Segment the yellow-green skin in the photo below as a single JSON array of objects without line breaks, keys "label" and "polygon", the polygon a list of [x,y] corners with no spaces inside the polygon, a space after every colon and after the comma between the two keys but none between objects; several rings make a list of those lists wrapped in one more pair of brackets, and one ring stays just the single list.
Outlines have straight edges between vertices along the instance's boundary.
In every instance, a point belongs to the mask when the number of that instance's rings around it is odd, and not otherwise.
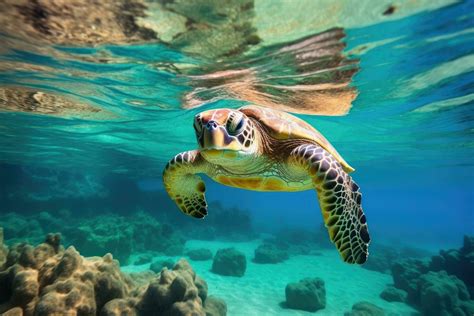
[{"label": "yellow-green skin", "polygon": [[255,106],[247,106],[237,110],[221,109],[206,111],[196,115],[194,124],[199,149],[178,154],[167,165],[163,175],[165,187],[170,196],[184,213],[202,219],[207,213],[207,205],[204,194],[205,186],[198,173],[206,174],[215,181],[228,186],[257,191],[301,191],[311,189],[317,190],[321,211],[331,240],[336,246],[344,261],[351,263],[364,263],[367,259],[370,239],[365,216],[361,206],[361,194],[359,188],[349,175],[354,169],[349,166],[326,139],[308,123],[287,113]]}]

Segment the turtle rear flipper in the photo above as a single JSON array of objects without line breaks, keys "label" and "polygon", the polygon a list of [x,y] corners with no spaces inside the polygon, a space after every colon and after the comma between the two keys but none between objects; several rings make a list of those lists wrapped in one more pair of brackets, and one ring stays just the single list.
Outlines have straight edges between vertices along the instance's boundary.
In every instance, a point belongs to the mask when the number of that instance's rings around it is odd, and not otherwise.
[{"label": "turtle rear flipper", "polygon": [[201,177],[195,174],[206,171],[207,162],[201,157],[198,151],[194,150],[180,153],[168,162],[163,173],[163,178],[165,189],[171,198],[177,205],[183,213],[198,218],[204,218],[207,214],[207,203],[205,199],[205,185]]},{"label": "turtle rear flipper", "polygon": [[330,154],[320,146],[313,144],[308,144],[299,146],[292,151],[292,156],[298,164],[307,170],[317,191],[320,206],[324,221],[329,233],[330,240],[334,243],[344,261],[350,263],[356,263],[361,264],[367,261],[368,253],[368,247],[370,239],[365,215],[361,206],[361,194],[358,186],[352,179],[343,169],[340,163]]}]

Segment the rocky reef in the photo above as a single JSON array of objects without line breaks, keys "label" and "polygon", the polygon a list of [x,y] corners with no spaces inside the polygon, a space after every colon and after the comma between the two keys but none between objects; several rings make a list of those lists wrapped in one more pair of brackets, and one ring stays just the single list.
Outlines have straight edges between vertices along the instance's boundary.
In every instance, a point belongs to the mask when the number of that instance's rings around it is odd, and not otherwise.
[{"label": "rocky reef", "polygon": [[213,257],[211,250],[204,248],[199,248],[197,249],[191,249],[186,252],[186,254],[191,260],[198,261],[202,261],[211,260]]},{"label": "rocky reef", "polygon": [[370,259],[365,264],[361,266],[362,268],[387,274],[390,274],[392,265],[396,262],[400,260],[400,258],[423,259],[429,258],[433,253],[421,249],[404,246],[406,247],[395,248],[392,246],[381,244],[375,244],[371,246]]},{"label": "rocky reef", "polygon": [[[171,270],[164,268],[157,274],[146,272],[141,275],[128,275],[120,271],[119,262],[109,253],[101,257],[83,257],[72,245],[64,250],[59,234],[48,234],[44,242],[35,247],[25,242],[11,246],[5,251],[4,245],[0,243],[0,263],[3,257],[4,262],[0,268],[0,313],[7,315],[125,315],[211,315],[220,316],[226,314],[226,305],[222,300],[215,298],[207,298],[207,284],[203,279],[199,278],[186,260],[180,259]],[[6,261],[3,255],[6,251]]]},{"label": "rocky reef", "polygon": [[224,300],[218,298],[213,296],[208,296],[205,302],[205,306],[206,316],[222,316],[227,314],[227,306]]},{"label": "rocky reef", "polygon": [[214,257],[211,271],[217,274],[228,276],[235,276],[240,277],[244,275],[247,267],[247,262],[245,254],[241,252],[234,248],[227,248],[223,249],[219,249]]},{"label": "rocky reef", "polygon": [[78,227],[72,227],[63,230],[65,235],[72,244],[76,245],[85,256],[100,254],[111,250],[116,253],[120,262],[126,262],[132,252],[149,251],[154,251],[173,256],[183,254],[185,239],[169,225],[159,223],[156,219],[145,213],[138,213],[128,217],[110,214],[98,216],[89,220],[87,219],[83,220]]},{"label": "rocky reef", "polygon": [[389,302],[405,302],[407,297],[407,292],[403,290],[395,288],[394,286],[387,286],[382,292],[380,295],[381,298]]},{"label": "rocky reef", "polygon": [[158,260],[160,261],[155,261],[150,264],[149,269],[150,270],[156,273],[158,273],[164,268],[171,269],[174,267],[175,263],[171,260]]},{"label": "rocky reef", "polygon": [[134,262],[134,265],[140,265],[149,263],[153,260],[153,256],[150,254],[142,254],[141,256],[140,254]]},{"label": "rocky reef", "polygon": [[455,275],[464,282],[469,289],[470,294],[474,299],[474,236],[464,236],[463,246],[459,249],[441,250],[439,255],[433,256],[429,265],[429,269],[433,271],[445,271],[449,274]]},{"label": "rocky reef", "polygon": [[298,255],[302,254],[307,255],[312,253],[316,249],[333,249],[334,246],[330,242],[327,230],[323,223],[317,230],[312,230],[304,228],[285,229],[278,231],[273,237],[265,239],[265,243],[274,245],[277,248],[286,252],[290,255]]},{"label": "rocky reef", "polygon": [[[246,241],[257,238],[250,213],[243,209],[222,205],[218,203],[209,203],[209,215],[205,221],[197,221],[181,213],[164,191],[142,191],[138,182],[121,175],[99,175],[93,172],[84,173],[27,166],[0,165],[0,178],[5,181],[9,190],[0,190],[0,221],[5,229],[9,242],[24,241],[39,243],[47,232],[58,231],[62,233],[65,244],[74,244],[84,255],[103,255],[103,253],[87,253],[74,239],[84,242],[86,247],[99,239],[97,247],[107,242],[130,237],[130,230],[124,223],[130,223],[133,231],[145,226],[144,233],[155,232],[151,236],[151,251],[166,251],[168,255],[181,254],[182,246],[172,249],[171,244],[179,245],[179,236],[188,239]],[[143,234],[134,234],[142,240],[133,240],[134,244],[143,244]],[[93,239],[92,243],[81,238],[81,232]],[[122,256],[118,251],[113,254],[122,262],[127,255]],[[113,248],[130,248],[122,242]],[[148,219],[130,214],[149,214]],[[103,232],[111,228],[112,235],[107,237]],[[146,223],[154,227],[145,227]],[[169,241],[170,245],[165,245]]]},{"label": "rocky reef", "polygon": [[177,224],[182,228],[183,234],[186,238],[204,240],[214,240],[245,241],[256,239],[258,236],[253,226],[252,220],[248,211],[231,207],[226,207],[219,203],[210,203],[208,210],[211,215],[197,225],[193,218],[185,217],[178,211],[166,215],[168,222]]},{"label": "rocky reef", "polygon": [[349,312],[344,313],[344,316],[384,316],[386,315],[385,311],[381,308],[369,302],[363,301],[361,302],[356,303],[352,306],[352,310]]},{"label": "rocky reef", "polygon": [[419,305],[423,314],[426,315],[472,315],[474,312],[474,301],[470,300],[470,296],[464,283],[454,275],[448,275],[445,271],[437,272],[433,272],[431,271],[426,274],[420,276],[418,283],[419,297]]},{"label": "rocky reef", "polygon": [[285,307],[295,309],[306,310],[304,311],[314,312],[318,310],[326,308],[326,292],[324,280],[317,278],[306,278],[296,283],[289,283],[285,289],[286,301],[284,304]]},{"label": "rocky reef", "polygon": [[0,227],[0,268],[2,268],[6,261],[7,257],[8,250],[6,246],[4,244],[4,232],[2,227]]},{"label": "rocky reef", "polygon": [[441,250],[439,255],[434,256],[429,260],[412,259],[414,258],[401,260],[394,263],[391,268],[395,288],[404,291],[395,293],[394,289],[386,289],[381,295],[385,300],[399,301],[405,298],[407,302],[420,310],[423,315],[437,316],[446,315],[474,315],[474,306],[472,280],[474,265],[474,237],[464,236],[464,245],[459,249],[447,250],[449,251]]},{"label": "rocky reef", "polygon": [[392,266],[392,273],[394,285],[397,288],[403,290],[407,292],[407,298],[408,302],[414,303],[418,302],[418,281],[421,275],[428,273],[428,262],[416,259],[405,259],[397,262]]},{"label": "rocky reef", "polygon": [[282,262],[288,259],[290,257],[286,251],[279,249],[273,244],[263,244],[255,249],[255,253],[254,257],[253,262],[258,263],[273,263],[273,264]]},{"label": "rocky reef", "polygon": [[205,306],[207,295],[207,286],[206,282],[197,276],[187,261],[181,259],[171,270],[163,269],[157,278],[153,279],[144,291],[133,297],[122,298],[118,298],[111,300],[102,308],[102,315],[123,315],[125,312],[133,315],[206,315]]},{"label": "rocky reef", "polygon": [[172,256],[181,255],[184,249],[185,240],[179,232],[169,225],[160,223],[157,219],[146,213],[140,211],[132,216],[122,216],[114,214],[98,214],[86,217],[76,217],[64,210],[59,216],[45,212],[30,216],[24,216],[14,213],[8,213],[0,217],[0,221],[4,226],[6,238],[10,244],[23,241],[38,243],[46,231],[60,231],[63,236],[66,245],[73,245],[85,256],[101,256],[109,252],[113,252],[116,259],[123,264],[127,263],[132,253],[150,251]]},{"label": "rocky reef", "polygon": [[[122,264],[128,263],[133,253],[142,252],[148,252],[170,256],[183,255],[186,239],[219,240],[250,240],[258,237],[253,227],[250,215],[245,211],[234,208],[225,208],[218,204],[212,207],[213,216],[209,216],[206,220],[198,223],[192,218],[185,216],[178,211],[173,209],[161,216],[161,220],[147,212],[139,211],[126,215],[103,212],[85,211],[81,213],[64,209],[50,212],[43,211],[29,215],[17,213],[0,213],[0,218],[8,244],[19,242],[29,242],[35,244],[41,242],[47,231],[60,231],[65,245],[73,245],[85,256],[101,256],[108,252],[112,252],[117,260]],[[212,260],[212,252],[201,250],[191,250],[188,254],[192,260]]]}]

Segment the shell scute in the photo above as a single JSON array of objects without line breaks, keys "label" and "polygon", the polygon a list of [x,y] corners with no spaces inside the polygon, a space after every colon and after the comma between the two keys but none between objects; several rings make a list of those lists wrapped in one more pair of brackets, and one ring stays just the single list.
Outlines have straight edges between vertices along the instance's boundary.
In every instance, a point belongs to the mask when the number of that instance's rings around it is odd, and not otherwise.
[{"label": "shell scute", "polygon": [[241,107],[239,110],[240,111],[249,117],[258,121],[265,126],[267,131],[273,138],[281,140],[298,139],[303,139],[315,142],[331,154],[342,166],[347,173],[354,171],[354,170],[342,157],[323,135],[312,126],[306,122],[299,118],[283,111],[252,105]]}]

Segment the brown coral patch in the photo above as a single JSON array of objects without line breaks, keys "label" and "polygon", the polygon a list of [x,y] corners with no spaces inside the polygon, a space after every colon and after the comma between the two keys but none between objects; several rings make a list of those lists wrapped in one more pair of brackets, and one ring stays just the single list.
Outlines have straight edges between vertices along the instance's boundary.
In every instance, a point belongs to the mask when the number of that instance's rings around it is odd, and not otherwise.
[{"label": "brown coral patch", "polygon": [[[121,272],[118,261],[108,254],[102,257],[82,257],[72,246],[65,250],[60,244],[60,234],[49,234],[44,242],[36,247],[23,243],[10,247],[5,266],[0,268],[0,314],[12,316],[55,315],[178,315],[190,315],[205,316],[207,311],[204,306],[207,295],[207,283],[198,277],[187,261],[182,259],[176,263],[172,270],[164,269],[157,275],[149,271],[132,277]],[[222,313],[213,315],[225,316],[225,303],[220,302]],[[0,239],[0,249],[4,248]]]}]

